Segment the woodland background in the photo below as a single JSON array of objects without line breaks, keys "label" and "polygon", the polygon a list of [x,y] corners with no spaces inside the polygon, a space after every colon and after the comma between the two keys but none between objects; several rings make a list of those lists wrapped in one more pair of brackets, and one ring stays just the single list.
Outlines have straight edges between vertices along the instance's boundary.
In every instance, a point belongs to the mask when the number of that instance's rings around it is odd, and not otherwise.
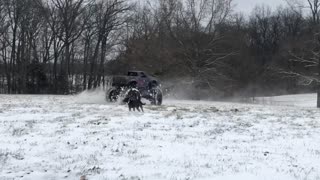
[{"label": "woodland background", "polygon": [[235,5],[231,0],[156,0],[150,1],[98,0],[0,0],[0,93],[19,94],[69,94],[108,85],[111,75],[124,74],[129,70],[142,70],[159,78],[163,83],[163,87],[167,93],[182,90],[187,91],[188,98],[196,99],[238,97],[252,97],[262,95],[277,95],[290,93],[315,92],[319,89],[320,23],[320,0],[288,1],[287,6],[279,7],[275,10],[263,5],[257,6],[249,16],[234,12]]}]

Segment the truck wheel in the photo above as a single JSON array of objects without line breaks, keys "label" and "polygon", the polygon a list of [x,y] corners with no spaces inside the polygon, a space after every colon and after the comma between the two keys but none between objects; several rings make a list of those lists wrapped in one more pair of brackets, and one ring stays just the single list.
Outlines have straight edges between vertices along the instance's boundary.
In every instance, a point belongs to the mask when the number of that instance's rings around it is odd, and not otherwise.
[{"label": "truck wheel", "polygon": [[161,92],[157,94],[157,98],[156,105],[162,105],[162,101],[163,95],[162,97],[162,92]]},{"label": "truck wheel", "polygon": [[133,88],[134,87],[135,89],[138,83],[136,81],[132,81],[128,83],[129,88]]},{"label": "truck wheel", "polygon": [[162,103],[163,98],[161,89],[157,88],[153,89],[151,91],[152,96],[151,103],[153,105],[161,105]]},{"label": "truck wheel", "polygon": [[109,92],[108,96],[108,100],[111,102],[116,102],[118,99],[119,98],[119,94],[120,94],[118,90],[114,89],[113,89]]},{"label": "truck wheel", "polygon": [[152,81],[148,83],[148,88],[151,89],[156,89],[158,85],[157,81]]}]

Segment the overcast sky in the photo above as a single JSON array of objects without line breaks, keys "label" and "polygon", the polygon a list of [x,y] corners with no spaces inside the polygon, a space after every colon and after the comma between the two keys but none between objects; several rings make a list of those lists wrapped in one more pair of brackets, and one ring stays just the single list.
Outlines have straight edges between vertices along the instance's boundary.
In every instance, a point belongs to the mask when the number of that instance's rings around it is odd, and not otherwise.
[{"label": "overcast sky", "polygon": [[270,7],[275,8],[280,5],[286,5],[286,2],[283,0],[234,0],[234,4],[236,5],[236,11],[240,11],[246,14],[250,14],[252,10],[256,5],[263,4],[269,5]]}]

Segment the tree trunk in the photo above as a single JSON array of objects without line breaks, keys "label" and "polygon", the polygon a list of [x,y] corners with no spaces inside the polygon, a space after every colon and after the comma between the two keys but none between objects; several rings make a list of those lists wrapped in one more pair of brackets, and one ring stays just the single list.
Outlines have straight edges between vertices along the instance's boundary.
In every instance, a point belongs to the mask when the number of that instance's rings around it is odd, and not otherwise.
[{"label": "tree trunk", "polygon": [[97,44],[96,43],[94,54],[92,58],[91,59],[90,67],[89,78],[88,85],[88,89],[91,89],[93,87],[95,78],[97,74],[96,69],[96,61],[98,57],[99,49],[101,41],[101,37],[99,35],[99,38]]},{"label": "tree trunk", "polygon": [[6,83],[7,88],[6,93],[10,93],[10,85],[11,87],[10,82],[10,74],[8,65],[6,57],[7,57],[7,49],[6,47],[2,50],[4,65],[4,69],[5,73]]},{"label": "tree trunk", "polygon": [[9,65],[9,71],[10,75],[8,80],[9,88],[9,93],[13,93],[14,91],[14,85],[15,81],[14,74],[15,70],[14,68],[16,60],[16,41],[17,27],[16,22],[13,29],[12,41],[11,56],[11,57]]},{"label": "tree trunk", "polygon": [[320,108],[320,85],[318,85],[317,99],[317,107]]},{"label": "tree trunk", "polygon": [[87,39],[85,42],[84,56],[83,69],[83,90],[86,90],[87,88],[87,71],[88,61],[90,53],[90,39]]},{"label": "tree trunk", "polygon": [[107,41],[106,37],[103,37],[101,48],[100,61],[99,66],[97,70],[97,74],[96,79],[94,83],[94,88],[96,88],[100,86],[101,84],[101,79],[103,75],[104,66],[103,66],[104,64],[106,52]]},{"label": "tree trunk", "polygon": [[[317,107],[320,108],[320,82],[318,82],[317,93]],[[320,62],[318,62],[318,79],[320,79]]]},{"label": "tree trunk", "polygon": [[69,78],[70,72],[69,72],[70,56],[70,45],[71,45],[68,41],[67,39],[65,50],[65,63],[62,68],[63,68],[63,72],[62,73],[64,82],[63,83],[63,88],[64,93],[69,94]]},{"label": "tree trunk", "polygon": [[57,64],[59,56],[57,44],[56,40],[57,41],[55,38],[54,43],[54,56],[53,71],[53,89],[54,93],[57,93],[58,91],[58,84],[57,69]]}]

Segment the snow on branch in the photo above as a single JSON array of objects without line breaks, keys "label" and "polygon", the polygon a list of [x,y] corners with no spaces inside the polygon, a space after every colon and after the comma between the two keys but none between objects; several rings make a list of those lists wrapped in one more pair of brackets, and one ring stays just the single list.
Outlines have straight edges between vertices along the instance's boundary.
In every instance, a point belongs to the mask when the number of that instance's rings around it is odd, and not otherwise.
[{"label": "snow on branch", "polygon": [[290,55],[294,57],[295,58],[290,59],[290,61],[304,63],[306,64],[305,67],[314,67],[318,65],[319,63],[319,59],[316,57],[319,56],[319,53],[317,53],[313,52],[313,55],[314,53],[315,57],[311,58],[308,60],[298,56],[291,52],[289,52]]},{"label": "snow on branch", "polygon": [[299,84],[307,86],[310,85],[315,82],[320,83],[320,79],[315,76],[309,75],[305,75],[301,73],[291,71],[287,71],[282,69],[280,69],[279,68],[278,73],[283,75],[282,78],[299,78]]}]

